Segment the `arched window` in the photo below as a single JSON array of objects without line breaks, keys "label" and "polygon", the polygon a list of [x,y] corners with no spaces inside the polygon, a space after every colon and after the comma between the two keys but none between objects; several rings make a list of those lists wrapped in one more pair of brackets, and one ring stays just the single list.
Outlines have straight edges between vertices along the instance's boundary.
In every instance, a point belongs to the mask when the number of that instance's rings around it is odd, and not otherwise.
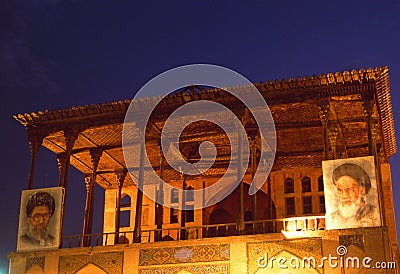
[{"label": "arched window", "polygon": [[304,196],[303,199],[303,214],[311,214],[312,212],[312,197],[310,196]]},{"label": "arched window", "polygon": [[185,196],[186,201],[186,206],[189,207],[185,212],[185,218],[186,222],[193,222],[194,220],[194,188],[191,186],[190,186],[185,190],[189,190],[188,191]]},{"label": "arched window", "polygon": [[195,201],[194,200],[194,188],[191,186],[190,186],[185,190],[188,190],[188,192],[186,192],[186,201],[189,202]]},{"label": "arched window", "polygon": [[178,223],[178,209],[174,208],[170,208],[170,223]]},{"label": "arched window", "polygon": [[287,197],[289,198],[285,198],[286,215],[287,216],[292,216],[296,214],[295,203],[295,198],[293,197]]},{"label": "arched window", "polygon": [[174,188],[171,191],[171,203],[179,203],[179,193],[178,189]]},{"label": "arched window", "polygon": [[322,175],[318,177],[318,191],[324,191],[324,186],[323,177]]},{"label": "arched window", "polygon": [[320,195],[319,198],[319,202],[320,200],[319,205],[320,203],[319,209],[320,213],[324,213],[326,212],[325,205],[325,199],[324,195]]},{"label": "arched window", "polygon": [[286,180],[285,178],[284,185],[284,192],[287,193],[294,193],[294,182],[292,178],[287,178]]},{"label": "arched window", "polygon": [[131,205],[131,199],[129,195],[125,194],[123,194],[120,203],[120,227],[130,227],[130,223]]},{"label": "arched window", "polygon": [[311,179],[309,177],[305,176],[306,177],[303,177],[301,181],[302,183],[302,191],[303,193],[307,192],[311,192]]}]

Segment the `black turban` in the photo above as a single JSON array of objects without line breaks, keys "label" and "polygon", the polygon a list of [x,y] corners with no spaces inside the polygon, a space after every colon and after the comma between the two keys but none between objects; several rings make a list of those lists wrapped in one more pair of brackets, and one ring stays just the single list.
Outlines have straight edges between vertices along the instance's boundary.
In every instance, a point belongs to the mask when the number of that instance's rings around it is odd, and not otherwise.
[{"label": "black turban", "polygon": [[29,199],[26,206],[26,214],[28,218],[35,207],[38,206],[47,206],[49,210],[50,216],[53,216],[55,209],[55,200],[49,193],[45,192],[35,192]]},{"label": "black turban", "polygon": [[364,186],[365,188],[366,193],[368,193],[371,187],[371,182],[369,177],[365,170],[359,166],[355,164],[349,163],[345,163],[335,168],[332,175],[333,183],[336,185],[337,180],[341,177],[344,176],[348,176],[352,178],[357,181],[360,186]]}]

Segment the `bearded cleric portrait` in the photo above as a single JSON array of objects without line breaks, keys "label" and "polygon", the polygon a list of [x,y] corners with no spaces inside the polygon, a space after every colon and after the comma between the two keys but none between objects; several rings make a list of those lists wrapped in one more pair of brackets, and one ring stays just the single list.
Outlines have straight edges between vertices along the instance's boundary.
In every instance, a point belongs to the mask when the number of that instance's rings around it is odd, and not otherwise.
[{"label": "bearded cleric portrait", "polygon": [[374,159],[372,156],[364,157],[323,161],[324,192],[326,207],[326,229],[333,229],[365,227],[381,226],[380,212],[375,171]]},{"label": "bearded cleric portrait", "polygon": [[53,188],[49,188],[29,190],[24,190],[22,193],[21,201],[17,249],[18,251],[27,250],[31,250],[51,248],[58,248],[60,241],[60,230],[62,207],[63,191],[63,187],[55,187]]}]

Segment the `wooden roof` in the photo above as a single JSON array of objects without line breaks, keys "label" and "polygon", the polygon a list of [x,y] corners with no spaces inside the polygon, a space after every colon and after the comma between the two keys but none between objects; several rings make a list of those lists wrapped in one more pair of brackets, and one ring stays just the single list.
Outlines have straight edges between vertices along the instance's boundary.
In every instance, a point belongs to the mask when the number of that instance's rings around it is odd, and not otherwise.
[{"label": "wooden roof", "polygon": [[[324,74],[317,76],[261,82],[255,85],[267,102],[275,122],[277,137],[277,154],[273,169],[287,169],[301,167],[321,167],[321,162],[324,158],[323,129],[321,119],[321,101],[329,106],[329,120],[339,125],[339,138],[338,145],[347,157],[368,156],[368,136],[363,99],[375,97],[372,109],[373,116],[380,128],[377,138],[378,146],[382,147],[383,154],[386,159],[396,153],[396,146],[387,67],[378,67],[374,69],[348,71]],[[99,177],[98,183],[104,187],[115,187],[115,171],[125,167],[121,145],[123,121],[131,100],[125,100],[116,102],[49,111],[39,111],[35,113],[19,114],[13,117],[26,127],[30,138],[38,137],[43,138],[43,145],[58,155],[66,150],[64,130],[79,129],[78,138],[74,144],[71,164],[84,173],[90,173],[92,168],[89,148],[97,148],[103,151],[98,169]],[[198,88],[172,94],[162,100],[152,118],[153,125],[147,129],[151,140],[146,145],[151,164],[158,170],[159,152],[157,137],[171,111],[187,102],[202,99],[211,100],[222,103],[232,109],[241,109],[241,105],[234,97],[219,89],[205,89]],[[223,173],[229,158],[230,151],[220,129],[201,123],[194,128],[185,132],[181,137],[180,150],[186,156],[196,159],[198,144],[205,140],[216,143],[219,159],[214,167],[206,172],[205,176],[217,176]],[[156,98],[144,98],[132,101],[136,108],[146,108],[149,102]],[[173,170],[166,168],[166,178],[171,180],[179,178],[179,174]],[[234,87],[238,92],[247,88],[243,86]],[[129,177],[127,184],[133,183]]]}]

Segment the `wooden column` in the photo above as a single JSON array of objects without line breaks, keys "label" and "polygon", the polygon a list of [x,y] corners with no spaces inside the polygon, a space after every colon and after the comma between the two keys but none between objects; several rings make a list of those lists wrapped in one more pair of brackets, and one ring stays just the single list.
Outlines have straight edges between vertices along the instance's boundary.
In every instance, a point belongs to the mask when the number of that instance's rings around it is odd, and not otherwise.
[{"label": "wooden column", "polygon": [[119,170],[114,173],[116,173],[117,191],[116,203],[115,214],[115,236],[114,243],[117,244],[119,243],[120,220],[121,197],[122,188],[126,177],[127,171],[127,170],[123,169],[125,170]]},{"label": "wooden column", "polygon": [[135,225],[134,232],[134,237],[133,241],[137,243],[141,243],[141,231],[142,211],[142,207],[143,193],[141,189],[143,188],[144,174],[144,169],[145,145],[145,141],[143,138],[140,142],[139,170],[138,183],[138,189],[136,203]]},{"label": "wooden column", "polygon": [[41,137],[36,133],[28,130],[28,139],[31,156],[30,170],[29,174],[28,183],[27,189],[32,189],[33,185],[34,176],[34,172],[35,168],[37,155],[41,145],[43,141],[43,137]]},{"label": "wooden column", "polygon": [[186,182],[186,178],[185,173],[184,175],[182,171],[181,173],[182,183],[182,203],[181,218],[181,222],[180,226],[181,226],[180,240],[184,240],[187,239],[187,235],[185,227],[186,227],[186,210],[184,210],[186,203],[186,198],[185,191],[187,188]]},{"label": "wooden column", "polygon": [[[164,165],[165,159],[162,152],[162,149],[160,149],[160,175],[159,173],[160,180],[159,187],[157,191],[157,195],[159,203],[155,203],[155,221],[157,229],[162,229],[163,219],[163,211],[164,193],[163,189],[164,169]],[[157,241],[161,241],[162,239],[162,231],[157,231],[155,235],[155,240]]]},{"label": "wooden column", "polygon": [[268,210],[267,219],[272,219],[273,214],[272,201],[272,195],[271,184],[271,180],[270,178],[271,174],[269,174],[267,178],[267,185],[268,201]]},{"label": "wooden column", "polygon": [[[251,160],[250,158],[251,164],[251,182],[249,183],[253,183],[254,175],[255,177],[256,167],[256,155],[257,149],[255,140],[255,136],[251,136],[249,141],[250,147],[250,153]],[[257,220],[257,193],[254,193],[254,195],[252,195],[252,220],[255,221]]]},{"label": "wooden column", "polygon": [[376,123],[373,118],[374,109],[374,105],[375,99],[374,101],[373,95],[367,94],[363,94],[363,102],[365,121],[367,125],[368,137],[368,145],[369,155],[374,156],[375,171],[377,186],[378,197],[380,208],[381,225],[386,225],[386,218],[384,202],[381,174],[380,160],[378,156],[376,144],[377,131],[377,127]]},{"label": "wooden column", "polygon": [[338,133],[337,129],[334,127],[330,127],[332,128],[329,128],[327,132],[328,132],[328,138],[330,146],[332,150],[332,157],[333,159],[337,159],[338,158],[337,154],[336,145]]},{"label": "wooden column", "polygon": [[64,181],[66,172],[67,162],[67,153],[65,152],[63,152],[56,155],[57,159],[57,163],[59,172],[59,177],[58,186],[64,186]]},{"label": "wooden column", "polygon": [[90,152],[93,167],[92,174],[86,174],[85,177],[86,194],[85,211],[82,242],[82,246],[90,246],[90,237],[86,235],[93,233],[92,232],[93,215],[94,207],[94,194],[96,178],[97,174],[96,174],[102,151],[98,149],[91,149]]},{"label": "wooden column", "polygon": [[[243,177],[242,164],[242,137],[239,130],[238,131],[238,154],[237,159],[238,157],[237,169],[238,167],[237,174],[237,180],[241,180],[239,182],[239,212],[238,221],[237,219],[239,234],[243,234],[244,232],[245,226],[244,221],[245,223],[244,216],[244,187],[242,177]],[[240,126],[242,125],[238,125],[238,127]]]},{"label": "wooden column", "polygon": [[85,204],[85,208],[84,219],[82,235],[82,246],[88,246],[89,241],[86,235],[91,233],[91,225],[89,219],[90,221],[91,202],[90,202],[93,195],[93,188],[92,175],[90,174],[85,174],[84,176],[86,193]]},{"label": "wooden column", "polygon": [[374,147],[373,128],[372,120],[373,106],[374,101],[370,98],[366,97],[363,101],[364,113],[365,121],[367,125],[368,139],[368,147],[369,155],[373,156],[377,156],[374,153]]},{"label": "wooden column", "polygon": [[77,138],[79,134],[80,130],[76,129],[67,129],[65,130],[64,131],[64,136],[66,147],[66,148],[65,152],[58,155],[57,154],[57,158],[59,169],[59,186],[63,186],[66,190],[68,186],[68,179],[70,163],[70,158],[72,154],[73,147]]},{"label": "wooden column", "polygon": [[[70,163],[70,159],[72,152],[74,144],[79,134],[79,130],[75,129],[71,130],[67,129],[68,130],[64,130],[64,135],[66,147],[66,151],[57,155],[57,162],[59,170],[59,181],[58,185],[64,187],[64,200],[66,201],[68,190],[68,178]],[[63,236],[64,222],[65,215],[66,209],[66,202],[64,202],[64,205],[62,209],[61,226],[61,230],[60,232]],[[62,242],[60,242],[60,249],[62,245]]]},{"label": "wooden column", "polygon": [[[59,186],[61,186],[60,183],[62,176],[66,171],[65,171],[67,163],[66,157],[67,159],[67,155],[64,151],[64,153],[57,154],[57,161],[59,172]],[[59,248],[62,248],[63,242],[62,244],[63,236],[64,224],[66,208],[66,200],[67,190],[68,189],[64,188],[64,204],[62,208],[61,223],[60,230],[61,239]]]},{"label": "wooden column", "polygon": [[324,159],[327,160],[329,159],[329,147],[328,128],[328,121],[329,105],[329,101],[327,100],[322,100],[318,102],[319,114],[323,129],[323,143]]}]

